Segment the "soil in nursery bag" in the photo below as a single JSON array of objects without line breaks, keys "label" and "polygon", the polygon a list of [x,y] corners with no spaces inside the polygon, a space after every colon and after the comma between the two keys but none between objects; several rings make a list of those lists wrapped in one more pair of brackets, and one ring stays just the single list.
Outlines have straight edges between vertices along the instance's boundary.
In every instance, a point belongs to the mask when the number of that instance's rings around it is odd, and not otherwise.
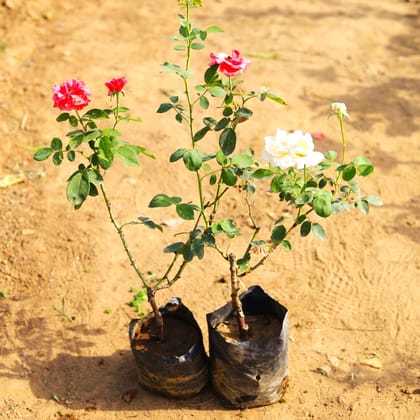
[{"label": "soil in nursery bag", "polygon": [[188,398],[200,392],[208,382],[208,361],[202,341],[202,333],[191,312],[181,303],[180,299],[175,300],[160,309],[164,322],[164,341],[160,341],[155,318],[151,317],[138,320],[132,320],[130,324],[130,339],[132,351],[136,361],[139,382],[145,388],[160,394],[176,398]]},{"label": "soil in nursery bag", "polygon": [[210,352],[210,376],[212,384],[215,390],[229,406],[240,408],[247,408],[272,404],[281,400],[287,388],[288,380],[288,313],[287,309],[268,295],[258,286],[254,286],[240,296],[247,323],[249,327],[248,336],[246,340],[241,339],[238,323],[232,306],[230,302],[207,316],[209,330]]}]

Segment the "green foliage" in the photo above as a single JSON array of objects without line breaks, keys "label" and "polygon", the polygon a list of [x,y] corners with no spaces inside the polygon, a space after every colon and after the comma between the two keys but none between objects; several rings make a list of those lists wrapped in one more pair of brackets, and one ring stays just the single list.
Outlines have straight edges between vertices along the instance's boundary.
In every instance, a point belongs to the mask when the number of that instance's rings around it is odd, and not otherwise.
[{"label": "green foliage", "polygon": [[134,294],[132,299],[129,303],[129,304],[135,311],[140,318],[144,317],[146,314],[145,312],[144,305],[147,300],[147,291],[144,289],[139,290],[133,287],[134,288],[131,288],[130,292]]},{"label": "green foliage", "polygon": [[168,207],[174,204],[176,204],[180,203],[182,199],[179,197],[170,197],[165,194],[158,194],[150,201],[149,206],[150,208],[161,207]]},{"label": "green foliage", "polygon": [[[34,160],[43,161],[51,157],[53,164],[57,166],[61,165],[66,159],[77,166],[77,170],[70,175],[67,182],[66,195],[68,200],[76,210],[80,208],[89,196],[93,197],[98,195],[98,185],[102,183],[103,178],[102,174],[111,168],[116,158],[120,159],[125,166],[134,167],[139,165],[139,155],[155,158],[152,154],[143,147],[125,142],[121,138],[121,132],[115,128],[122,121],[139,121],[139,119],[132,119],[127,113],[129,109],[118,105],[111,109],[105,109],[93,108],[88,110],[82,115],[78,114],[74,115],[68,112],[63,112],[56,117],[57,122],[67,122],[73,129],[65,134],[66,140],[54,136],[49,146],[44,146],[37,149],[34,154]],[[108,120],[112,117],[114,121],[111,127],[99,128],[96,120]],[[83,164],[78,158],[84,159]]]}]

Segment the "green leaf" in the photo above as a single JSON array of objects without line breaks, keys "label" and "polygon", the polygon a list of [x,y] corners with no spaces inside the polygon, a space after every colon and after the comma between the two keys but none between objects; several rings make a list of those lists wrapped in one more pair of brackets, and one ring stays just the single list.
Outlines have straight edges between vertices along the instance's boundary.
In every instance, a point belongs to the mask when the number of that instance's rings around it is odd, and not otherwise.
[{"label": "green leaf", "polygon": [[96,129],[90,131],[83,136],[83,141],[87,142],[94,139],[98,138],[101,134],[101,131]]},{"label": "green leaf", "polygon": [[312,227],[312,223],[308,220],[307,220],[303,222],[300,227],[300,235],[303,237],[307,236],[311,231]]},{"label": "green leaf", "polygon": [[218,150],[216,154],[216,160],[219,165],[222,166],[226,165],[228,163],[228,159],[221,150]]},{"label": "green leaf", "polygon": [[237,177],[234,172],[232,168],[223,168],[222,170],[221,177],[224,184],[230,186],[235,186],[237,181]]},{"label": "green leaf", "polygon": [[325,217],[329,217],[332,213],[332,194],[328,191],[324,190],[320,190],[317,194],[313,201],[313,207],[317,215],[318,215],[325,218]]},{"label": "green leaf", "polygon": [[235,117],[238,118],[250,118],[253,114],[252,110],[245,108],[239,108],[235,113]]},{"label": "green leaf", "polygon": [[206,109],[204,110],[208,109],[209,105],[209,103],[208,99],[204,96],[200,96],[199,101],[201,108]]},{"label": "green leaf", "polygon": [[274,177],[273,177],[270,188],[271,192],[278,193],[281,191],[284,177],[286,176],[284,175],[279,175]]},{"label": "green leaf", "polygon": [[183,155],[183,160],[186,167],[191,171],[197,171],[201,168],[202,164],[202,157],[200,153],[197,149],[187,150]]},{"label": "green leaf", "polygon": [[233,114],[233,110],[232,108],[227,106],[223,110],[223,114],[226,118],[227,117]]},{"label": "green leaf", "polygon": [[367,200],[363,199],[357,203],[357,206],[360,210],[362,214],[367,215],[369,212],[369,202]]},{"label": "green leaf", "polygon": [[53,164],[57,166],[61,164],[63,160],[64,156],[62,151],[60,150],[58,151],[57,151],[53,154],[52,158]]},{"label": "green leaf", "polygon": [[216,97],[225,98],[227,94],[225,90],[222,87],[218,86],[210,86],[208,89],[210,93],[213,97]]},{"label": "green leaf", "polygon": [[150,208],[163,207],[168,207],[174,204],[177,204],[181,202],[181,198],[176,196],[170,197],[165,194],[158,194],[150,201],[149,206]]},{"label": "green leaf", "polygon": [[230,238],[233,238],[240,235],[240,232],[232,219],[226,219],[219,222],[214,223],[212,226],[212,232],[213,234],[217,234],[223,232]]},{"label": "green leaf", "polygon": [[96,188],[95,184],[90,183],[89,186],[89,196],[98,196],[99,194],[97,187]]},{"label": "green leaf", "polygon": [[183,257],[185,261],[189,262],[193,259],[194,255],[191,248],[191,245],[185,245],[182,250]]},{"label": "green leaf", "polygon": [[291,243],[287,240],[283,240],[281,243],[282,246],[285,250],[290,251],[291,251],[292,247]]},{"label": "green leaf", "polygon": [[233,156],[231,160],[232,165],[236,167],[241,169],[246,168],[251,166],[254,162],[253,156],[247,153],[244,153]]},{"label": "green leaf", "polygon": [[84,139],[84,135],[82,134],[78,134],[76,135],[71,137],[71,138],[68,145],[70,149],[74,149],[81,145],[83,143]]},{"label": "green leaf", "polygon": [[191,241],[191,250],[192,254],[200,259],[202,259],[204,256],[204,248],[205,244],[202,238],[196,238]]},{"label": "green leaf", "polygon": [[186,50],[186,45],[182,44],[179,44],[174,46],[174,50],[178,51],[182,51]]},{"label": "green leaf", "polygon": [[310,203],[313,199],[314,195],[312,191],[305,191],[305,192],[301,194],[296,197],[295,202],[298,205],[303,205],[307,203]]},{"label": "green leaf", "polygon": [[215,65],[208,67],[206,71],[205,70],[204,79],[206,84],[210,84],[216,81],[218,77],[217,73],[218,69],[218,65]]},{"label": "green leaf", "polygon": [[229,156],[235,150],[236,144],[236,134],[233,128],[226,128],[221,134],[219,138],[219,144],[220,148],[226,156]]},{"label": "green leaf", "polygon": [[42,161],[48,159],[51,154],[53,153],[53,149],[50,147],[41,147],[43,148],[39,148],[35,153],[33,157],[35,161]]},{"label": "green leaf", "polygon": [[138,219],[141,223],[148,227],[152,229],[157,229],[161,231],[163,231],[163,227],[158,224],[157,224],[149,218],[147,217],[142,216],[138,217]]},{"label": "green leaf", "polygon": [[287,231],[285,226],[283,225],[278,225],[273,228],[271,236],[271,239],[274,244],[278,244],[282,242],[286,236],[287,235]]},{"label": "green leaf", "polygon": [[90,184],[85,172],[77,171],[72,175],[68,181],[66,192],[67,198],[73,205],[75,209],[79,209],[88,196],[90,188]]},{"label": "green leaf", "polygon": [[98,161],[100,166],[104,169],[107,170],[112,164],[114,157],[113,153],[111,149],[112,145],[112,140],[108,137],[101,137],[97,143],[97,146],[99,150],[97,154]]},{"label": "green leaf", "polygon": [[191,48],[194,50],[199,50],[204,49],[205,46],[201,43],[197,42],[193,42],[191,45]]},{"label": "green leaf", "polygon": [[185,79],[188,79],[192,77],[191,73],[183,69],[178,65],[165,62],[165,63],[161,65],[161,71],[164,73],[175,73],[179,75]]},{"label": "green leaf", "polygon": [[155,156],[149,151],[143,147],[141,146],[137,146],[138,150],[138,153],[153,159],[155,159]]},{"label": "green leaf", "polygon": [[102,184],[103,182],[103,178],[99,171],[100,170],[93,169],[91,168],[86,171],[86,175],[90,183],[97,184]]},{"label": "green leaf", "polygon": [[188,149],[183,148],[179,148],[181,149],[178,149],[170,155],[169,161],[172,163],[177,161],[182,158],[184,154],[187,150]]},{"label": "green leaf", "polygon": [[328,151],[324,153],[324,157],[328,160],[335,161],[335,160],[337,157],[337,152],[333,150],[329,151]]},{"label": "green leaf", "polygon": [[351,165],[347,165],[343,170],[342,174],[343,180],[348,181],[349,181],[355,177],[356,173],[356,169],[353,165],[349,164]]},{"label": "green leaf", "polygon": [[91,109],[84,114],[82,118],[87,117],[94,119],[105,119],[109,118],[110,111],[99,109],[93,108],[95,109]]},{"label": "green leaf", "polygon": [[363,176],[367,176],[372,173],[374,172],[374,167],[371,165],[361,165],[357,166],[357,171],[358,175]]},{"label": "green leaf", "polygon": [[77,127],[78,125],[78,119],[74,116],[71,115],[69,118],[69,122],[72,127]]},{"label": "green leaf", "polygon": [[121,135],[122,134],[118,131],[114,129],[110,128],[106,128],[101,131],[101,132],[103,136],[110,137],[120,137]]},{"label": "green leaf", "polygon": [[195,133],[193,138],[194,140],[194,142],[198,142],[199,140],[203,139],[206,134],[210,131],[210,128],[207,126],[206,126],[202,128]]},{"label": "green leaf", "polygon": [[205,28],[205,32],[210,33],[216,33],[225,32],[222,29],[217,26],[213,25],[214,26],[211,26],[206,29]]},{"label": "green leaf", "polygon": [[215,185],[217,181],[217,178],[216,174],[212,174],[210,177],[209,181],[210,185]]},{"label": "green leaf", "polygon": [[203,122],[205,126],[210,127],[208,128],[212,129],[216,126],[217,122],[214,118],[209,117],[205,117],[204,119],[203,117]]},{"label": "green leaf", "polygon": [[221,119],[220,119],[217,123],[214,129],[215,131],[219,131],[227,127],[230,122],[230,119],[225,117]]},{"label": "green leaf", "polygon": [[114,155],[120,157],[124,165],[128,167],[134,167],[139,165],[138,154],[138,150],[136,146],[127,144],[122,146],[121,146],[113,150]]},{"label": "green leaf", "polygon": [[68,112],[64,112],[57,116],[56,121],[59,122],[67,121],[70,117],[70,114]]},{"label": "green leaf", "polygon": [[184,243],[182,242],[176,242],[164,248],[163,252],[166,253],[179,253],[184,247]]},{"label": "green leaf", "polygon": [[355,166],[363,165],[371,165],[371,160],[366,157],[360,156],[353,159],[352,162]]},{"label": "green leaf", "polygon": [[182,219],[187,220],[193,220],[194,218],[194,212],[197,208],[196,206],[189,204],[185,203],[181,203],[176,205],[176,211],[179,217],[180,216]]},{"label": "green leaf", "polygon": [[326,233],[322,225],[318,223],[313,223],[312,226],[312,231],[317,238],[323,240],[327,239],[326,238]]},{"label": "green leaf", "polygon": [[270,99],[277,103],[284,105],[287,105],[287,103],[280,97],[271,92],[267,92],[266,96]]},{"label": "green leaf", "polygon": [[67,157],[70,162],[73,162],[74,161],[76,157],[76,153],[72,150],[71,150],[67,152]]},{"label": "green leaf", "polygon": [[168,111],[173,108],[173,104],[171,103],[161,103],[159,107],[156,112],[159,113],[164,113]]},{"label": "green leaf", "polygon": [[251,176],[256,179],[262,179],[271,177],[273,174],[273,172],[269,169],[260,168],[253,172]]},{"label": "green leaf", "polygon": [[383,205],[383,201],[378,197],[374,195],[367,195],[367,196],[363,198],[370,204],[376,206],[381,206]]},{"label": "green leaf", "polygon": [[56,151],[57,151],[61,150],[63,145],[61,139],[54,137],[52,140],[51,144],[51,148]]}]

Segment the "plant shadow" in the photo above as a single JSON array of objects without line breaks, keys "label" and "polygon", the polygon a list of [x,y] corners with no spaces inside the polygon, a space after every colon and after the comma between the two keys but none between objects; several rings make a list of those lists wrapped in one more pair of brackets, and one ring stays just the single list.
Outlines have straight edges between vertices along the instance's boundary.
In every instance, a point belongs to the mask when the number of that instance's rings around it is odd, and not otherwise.
[{"label": "plant shadow", "polygon": [[35,396],[40,399],[53,400],[64,407],[89,411],[126,410],[134,410],[145,411],[163,409],[184,409],[193,408],[218,409],[223,407],[208,385],[198,396],[183,400],[178,400],[155,394],[144,389],[137,382],[135,362],[130,350],[122,350],[107,356],[77,356],[65,353],[60,353],[53,359],[47,362],[34,363],[30,376],[30,386]]}]

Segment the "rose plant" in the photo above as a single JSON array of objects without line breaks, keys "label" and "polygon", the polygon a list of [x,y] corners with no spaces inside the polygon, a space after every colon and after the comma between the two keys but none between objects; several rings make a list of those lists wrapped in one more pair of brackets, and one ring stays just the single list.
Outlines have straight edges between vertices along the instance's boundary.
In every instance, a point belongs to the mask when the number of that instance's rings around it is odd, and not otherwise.
[{"label": "rose plant", "polygon": [[[344,122],[349,116],[344,103],[331,103],[332,114],[337,118],[340,130],[341,151],[316,152],[312,135],[301,130],[290,132],[280,129],[262,139],[260,150],[254,151],[238,138],[244,134],[242,126],[253,117],[251,102],[271,100],[278,105],[286,105],[285,101],[271,90],[264,87],[247,90],[241,77],[253,65],[234,48],[230,55],[224,52],[212,53],[201,81],[195,84],[191,68],[193,53],[202,50],[209,34],[224,32],[215,25],[202,29],[193,24],[190,17],[191,8],[201,6],[201,0],[177,0],[181,10],[178,33],[170,37],[175,43],[174,49],[183,53],[183,64],[165,62],[161,67],[161,72],[173,74],[181,79],[183,96],[172,95],[156,109],[159,114],[172,113],[176,121],[188,129],[184,144],[178,144],[169,157],[170,162],[179,165],[179,170],[186,170],[195,184],[196,198],[192,201],[173,194],[175,187],[171,184],[171,191],[159,192],[150,199],[149,208],[174,208],[178,217],[190,223],[190,228],[177,234],[177,240],[164,248],[163,252],[173,257],[161,276],[150,277],[138,266],[123,231],[128,225],[141,224],[149,228],[162,230],[162,226],[147,216],[139,216],[136,220],[120,224],[115,218],[105,186],[104,176],[118,157],[127,166],[139,165],[139,156],[154,157],[146,148],[123,140],[120,130],[121,123],[140,120],[129,116],[129,109],[120,105],[127,79],[119,76],[104,83],[111,100],[112,107],[85,109],[91,101],[91,93],[82,81],[70,80],[53,87],[53,103],[61,112],[56,121],[71,124],[64,142],[61,137],[54,137],[48,146],[39,148],[34,155],[35,160],[42,161],[51,157],[54,164],[59,165],[66,159],[78,168],[69,176],[67,183],[67,198],[77,210],[89,197],[102,196],[112,224],[120,239],[129,261],[145,290],[159,330],[157,340],[164,341],[164,323],[154,296],[158,290],[172,286],[182,275],[186,266],[196,258],[203,259],[208,249],[225,261],[230,273],[232,306],[238,321],[241,340],[248,340],[251,334],[240,298],[240,279],[255,271],[280,247],[288,251],[292,250],[292,233],[297,230],[303,238],[312,233],[321,240],[327,236],[321,220],[355,208],[367,215],[371,205],[381,205],[380,198],[360,192],[359,179],[371,174],[375,169],[367,157],[357,156],[348,161]],[[256,210],[268,206],[260,191],[268,191],[278,214],[274,222],[270,219],[264,220]],[[243,206],[232,215],[222,204],[232,195],[237,195]],[[231,242],[240,235],[245,236],[239,256],[231,252]],[[322,137],[319,132],[314,138]]]},{"label": "rose plant", "polygon": [[[154,155],[144,147],[126,142],[121,137],[121,132],[117,130],[122,122],[134,121],[139,122],[139,118],[130,117],[128,108],[120,105],[127,79],[123,77],[116,77],[104,83],[111,100],[114,106],[107,108],[95,108],[85,109],[90,103],[91,93],[83,81],[75,80],[69,80],[53,87],[53,106],[63,111],[57,118],[57,122],[67,122],[72,129],[65,134],[66,141],[59,137],[54,137],[49,146],[38,148],[34,155],[34,160],[41,161],[51,158],[54,165],[60,165],[66,159],[78,168],[68,177],[66,193],[68,201],[73,205],[76,210],[81,208],[83,204],[89,197],[102,196],[111,222],[120,239],[130,263],[141,282],[158,324],[160,341],[164,341],[163,320],[155,299],[155,293],[159,289],[175,282],[179,279],[186,263],[176,266],[177,254],[173,258],[163,276],[150,278],[146,275],[146,271],[140,269],[125,237],[124,230],[130,225],[141,224],[150,228],[163,229],[146,216],[139,216],[136,220],[123,223],[118,222],[113,212],[104,181],[106,172],[110,170],[116,158],[120,158],[124,165],[130,167],[139,165],[139,156],[143,155],[153,159]],[[101,128],[104,122],[112,121],[107,127]]]},{"label": "rose plant", "polygon": [[[290,236],[294,230],[299,230],[302,238],[312,233],[322,240],[327,236],[321,220],[356,207],[367,215],[370,205],[380,205],[381,201],[373,195],[362,195],[357,178],[371,174],[374,168],[367,157],[356,157],[346,163],[346,151],[347,145],[344,132],[344,120],[349,117],[345,105],[341,103],[332,103],[332,113],[337,117],[340,128],[342,149],[340,154],[334,151],[323,152],[315,151],[312,135],[299,130],[291,133],[278,128],[274,136],[266,136],[261,158],[249,148],[237,141],[242,125],[254,115],[249,103],[256,99],[262,101],[270,99],[279,104],[286,105],[284,100],[266,88],[245,92],[240,76],[247,71],[251,61],[240,55],[238,49],[233,49],[231,56],[223,52],[211,53],[208,67],[205,71],[202,83],[192,86],[191,62],[193,50],[202,50],[208,32],[220,32],[219,27],[210,27],[205,31],[193,25],[188,14],[192,6],[201,6],[200,2],[181,2],[185,9],[185,16],[180,15],[179,34],[170,37],[176,42],[175,49],[184,52],[184,65],[164,63],[161,71],[176,74],[181,80],[184,87],[184,104],[178,96],[170,96],[168,101],[159,106],[157,113],[173,112],[176,120],[188,127],[188,138],[183,146],[176,149],[170,156],[170,162],[182,161],[184,168],[192,173],[196,183],[197,202],[183,204],[183,211],[178,213],[183,219],[193,219],[193,228],[184,241],[176,241],[164,251],[183,255],[184,259],[203,258],[206,247],[213,249],[230,265],[232,284],[232,300],[239,320],[242,337],[246,339],[248,327],[238,297],[239,286],[238,277],[244,277],[262,265],[279,246],[287,250],[292,248]],[[243,202],[253,231],[238,258],[229,251],[231,245],[219,240],[220,234],[232,240],[241,234],[240,218],[219,216],[220,203],[230,194],[239,194]],[[254,214],[255,208],[267,204],[257,198],[256,203],[251,202],[261,184],[271,192],[274,200],[278,202],[279,215],[275,222],[257,220]],[[183,200],[179,197],[172,198],[161,193],[152,200],[152,207],[178,205]],[[198,107],[203,112],[214,111],[200,120],[196,117]],[[263,227],[271,226],[269,237],[262,237]],[[212,152],[208,152],[209,147],[200,146],[206,141],[215,147]],[[292,216],[287,218],[281,215],[286,206]],[[211,101],[215,102],[216,107],[210,108]],[[226,245],[222,250],[221,241]]]}]

